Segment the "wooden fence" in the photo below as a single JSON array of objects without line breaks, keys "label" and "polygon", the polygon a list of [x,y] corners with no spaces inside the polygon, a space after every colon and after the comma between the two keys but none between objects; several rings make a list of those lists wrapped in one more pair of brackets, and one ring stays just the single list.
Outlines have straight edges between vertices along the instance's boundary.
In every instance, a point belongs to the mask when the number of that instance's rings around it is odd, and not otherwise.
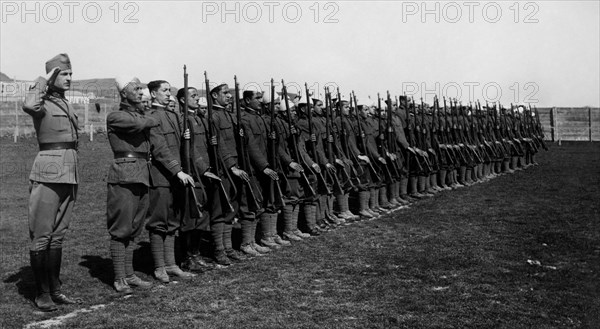
[{"label": "wooden fence", "polygon": [[[538,108],[540,119],[544,129],[546,141],[600,141],[600,108],[585,107],[579,108],[551,107],[553,108]],[[20,137],[33,136],[35,133],[31,117],[22,111],[20,102],[11,101],[9,102],[0,102],[0,137],[13,136],[15,141]],[[106,115],[115,109],[118,104],[108,99],[99,105],[99,111],[95,104],[73,104],[79,119],[81,132],[87,134],[106,133]]]},{"label": "wooden fence", "polygon": [[578,108],[551,107],[553,108],[538,108],[540,119],[544,129],[546,139],[552,141],[600,141],[600,108],[585,107]]}]

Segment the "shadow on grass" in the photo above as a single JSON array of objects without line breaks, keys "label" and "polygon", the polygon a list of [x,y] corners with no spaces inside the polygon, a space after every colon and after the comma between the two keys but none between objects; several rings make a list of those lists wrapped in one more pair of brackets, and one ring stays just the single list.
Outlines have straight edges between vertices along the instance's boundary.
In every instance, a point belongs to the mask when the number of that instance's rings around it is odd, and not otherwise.
[{"label": "shadow on grass", "polygon": [[[97,279],[103,283],[112,287],[114,278],[113,269],[113,264],[111,259],[95,255],[86,255],[82,256],[83,261],[78,264],[89,269],[89,275],[92,277]],[[138,242],[139,247],[134,250],[133,261],[134,270],[151,276],[154,270],[149,241]]]},{"label": "shadow on grass", "polygon": [[78,264],[87,268],[88,268],[89,274],[92,277],[97,279],[103,283],[108,285],[112,287],[113,282],[112,265],[112,260],[108,258],[104,258],[96,255],[85,255],[81,257],[84,260]]},{"label": "shadow on grass", "polygon": [[15,283],[18,293],[22,296],[28,300],[33,300],[35,297],[35,287],[32,269],[30,266],[22,266],[18,272],[9,276],[2,281],[5,283]]}]

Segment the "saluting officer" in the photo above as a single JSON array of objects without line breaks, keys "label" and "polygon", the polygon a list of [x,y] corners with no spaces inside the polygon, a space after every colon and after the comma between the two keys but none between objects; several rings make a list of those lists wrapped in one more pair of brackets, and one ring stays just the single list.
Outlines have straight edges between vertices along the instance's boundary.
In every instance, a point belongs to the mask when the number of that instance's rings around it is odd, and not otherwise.
[{"label": "saluting officer", "polygon": [[78,132],[78,119],[72,106],[65,97],[65,92],[70,89],[72,74],[71,62],[67,54],[59,54],[46,62],[45,67],[47,76],[38,78],[28,93],[22,109],[32,116],[40,150],[34,161],[30,176],[30,195],[28,212],[30,239],[30,260],[36,286],[35,304],[41,311],[53,311],[57,309],[56,304],[72,304],[79,301],[68,297],[61,293],[60,271],[62,255],[62,244],[72,218],[72,210],[77,195],[78,179],[78,158],[77,154]]}]

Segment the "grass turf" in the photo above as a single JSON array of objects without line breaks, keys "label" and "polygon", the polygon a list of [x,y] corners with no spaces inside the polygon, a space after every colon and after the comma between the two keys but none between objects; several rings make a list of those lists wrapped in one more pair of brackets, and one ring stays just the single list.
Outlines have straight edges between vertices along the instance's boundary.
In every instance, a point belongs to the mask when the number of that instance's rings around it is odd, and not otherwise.
[{"label": "grass turf", "polygon": [[[191,281],[155,286],[152,290],[137,292],[131,299],[118,296],[111,287],[112,274],[105,220],[106,194],[104,178],[112,155],[104,137],[98,136],[95,142],[84,142],[80,149],[82,179],[73,222],[66,240],[62,277],[65,291],[86,300],[83,305],[61,307],[60,311],[49,314],[37,313],[30,303],[33,293],[33,281],[28,262],[27,202],[28,198],[28,173],[36,151],[35,140],[21,140],[17,145],[6,139],[1,139],[0,235],[1,269],[0,328],[12,328],[62,315],[83,307],[105,304],[104,308],[65,320],[60,327],[89,328],[197,327],[202,328],[384,328],[397,327],[420,328],[482,328],[497,327],[572,328],[597,327],[600,323],[600,229],[599,225],[600,143],[565,143],[539,155],[540,166],[470,187],[443,193],[376,220],[353,224],[264,257],[200,275]],[[151,279],[151,269],[147,236],[142,236],[135,266],[140,276]]]}]

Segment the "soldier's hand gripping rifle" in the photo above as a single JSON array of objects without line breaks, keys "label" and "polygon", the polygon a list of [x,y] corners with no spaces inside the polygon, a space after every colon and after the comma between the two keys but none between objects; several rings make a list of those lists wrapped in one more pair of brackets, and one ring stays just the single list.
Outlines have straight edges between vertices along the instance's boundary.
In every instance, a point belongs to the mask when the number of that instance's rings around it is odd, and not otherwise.
[{"label": "soldier's hand gripping rifle", "polygon": [[[343,177],[346,183],[350,185],[348,189],[354,189],[355,187],[352,183],[351,178],[346,170],[345,166],[336,162],[335,155],[333,150],[334,142],[332,134],[331,119],[331,114],[330,97],[329,92],[327,88],[325,88],[325,124],[326,132],[327,154],[328,159],[329,163],[333,164],[338,166],[338,169]],[[342,186],[337,177],[336,173],[332,173],[326,172],[332,183],[335,195],[344,194],[344,190]]]},{"label": "soldier's hand gripping rifle", "polygon": [[[271,89],[269,109],[270,111],[270,123],[268,141],[268,161],[274,168],[278,162],[277,159],[277,138],[275,130],[275,108],[274,101],[275,88],[273,79],[271,79]],[[285,207],[283,196],[279,182],[272,179],[269,180],[269,203],[273,205],[278,209]],[[280,175],[281,178],[285,179],[285,175]]]},{"label": "soldier's hand gripping rifle", "polygon": [[[186,191],[184,198],[185,210],[186,215],[190,218],[202,218],[202,205],[198,200],[195,188],[198,187],[203,189],[200,179],[197,175],[194,175],[197,181],[194,186],[188,186],[184,187]],[[183,120],[183,131],[185,132],[189,129],[188,109],[188,76],[186,66],[185,64],[183,68],[184,72],[184,97]],[[183,141],[183,171],[187,174],[193,175],[190,163],[190,139],[186,137]]]},{"label": "soldier's hand gripping rifle", "polygon": [[234,106],[236,112],[237,128],[238,163],[241,170],[245,171],[251,177],[247,181],[242,178],[243,187],[245,187],[248,200],[248,206],[251,211],[255,211],[261,209],[261,206],[254,191],[257,190],[256,186],[257,184],[255,175],[250,174],[253,170],[246,156],[247,154],[245,144],[246,140],[245,133],[245,128],[242,122],[241,115],[241,108],[239,96],[239,86],[236,75],[234,78],[235,89]]},{"label": "soldier's hand gripping rifle", "polygon": [[[308,122],[308,131],[310,138],[310,147],[312,152],[313,160],[319,167],[318,161],[317,152],[317,144],[316,137],[313,141],[314,133],[313,135],[312,117],[312,113],[310,101],[310,96],[308,88],[307,83],[305,83],[306,105],[307,116]],[[311,167],[311,169],[317,178],[319,193],[326,195],[330,195],[331,194],[321,170],[318,171]]]},{"label": "soldier's hand gripping rifle", "polygon": [[210,170],[214,175],[219,176],[221,172],[225,175],[230,183],[231,188],[233,192],[233,195],[228,195],[221,180],[213,180],[213,184],[216,184],[218,188],[219,198],[222,204],[227,205],[227,209],[223,209],[224,213],[229,213],[234,211],[234,209],[230,202],[230,198],[236,199],[237,195],[237,190],[234,182],[226,167],[225,169],[223,160],[218,153],[218,140],[214,130],[213,117],[213,110],[212,97],[210,94],[210,85],[206,70],[204,71],[205,81],[205,86],[207,98],[207,120],[209,145],[210,155],[209,153]]},{"label": "soldier's hand gripping rifle", "polygon": [[[298,163],[303,163],[298,151],[298,144],[296,135],[295,131],[298,129],[294,125],[291,116],[291,111],[290,107],[287,93],[287,89],[285,85],[284,80],[282,80],[282,97],[285,103],[288,123],[290,131],[290,137],[292,140],[292,151],[291,153],[294,158],[293,160]],[[300,182],[304,189],[307,198],[312,198],[316,196],[316,194],[312,187],[310,182],[307,177],[303,170],[299,173],[301,177]],[[305,164],[304,167],[308,167]]]}]

